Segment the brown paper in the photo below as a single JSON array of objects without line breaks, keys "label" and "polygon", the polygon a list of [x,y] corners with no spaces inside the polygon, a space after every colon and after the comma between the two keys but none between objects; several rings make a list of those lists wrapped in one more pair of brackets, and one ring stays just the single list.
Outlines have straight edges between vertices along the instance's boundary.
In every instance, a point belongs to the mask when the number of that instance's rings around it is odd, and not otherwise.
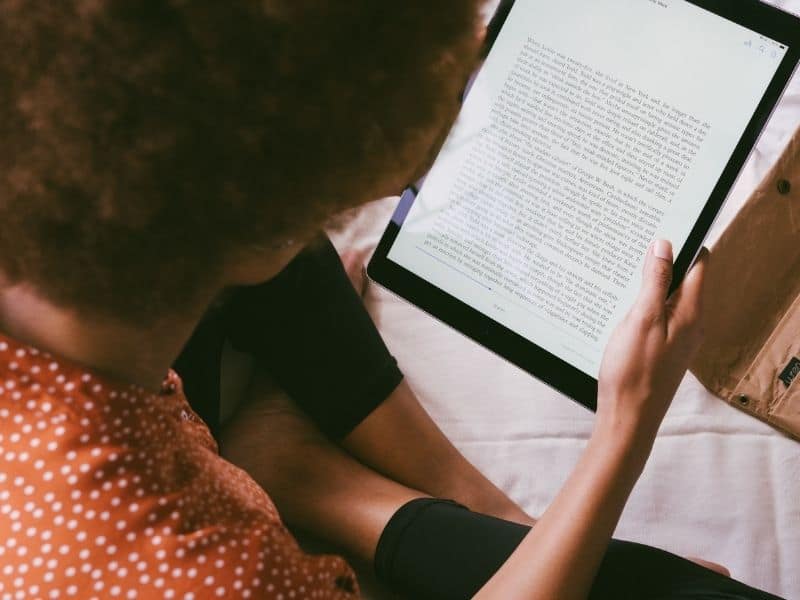
[{"label": "brown paper", "polygon": [[705,342],[690,369],[708,389],[728,402],[800,440],[800,326],[800,129],[798,129],[779,160],[746,203],[712,249],[708,274],[708,310]]}]

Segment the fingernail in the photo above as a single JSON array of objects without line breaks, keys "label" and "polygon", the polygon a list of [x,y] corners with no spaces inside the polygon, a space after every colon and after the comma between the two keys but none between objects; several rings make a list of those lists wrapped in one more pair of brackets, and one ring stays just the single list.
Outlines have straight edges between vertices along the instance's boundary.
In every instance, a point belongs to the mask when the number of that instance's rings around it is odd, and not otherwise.
[{"label": "fingernail", "polygon": [[660,240],[656,240],[653,246],[653,252],[656,257],[668,261],[672,262],[672,246],[669,241],[658,239]]}]

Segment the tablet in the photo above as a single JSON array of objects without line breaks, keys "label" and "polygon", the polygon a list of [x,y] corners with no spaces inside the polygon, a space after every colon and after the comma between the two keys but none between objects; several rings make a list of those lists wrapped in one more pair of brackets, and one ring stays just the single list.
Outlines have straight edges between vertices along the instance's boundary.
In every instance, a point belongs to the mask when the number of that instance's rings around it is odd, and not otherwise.
[{"label": "tablet", "polygon": [[634,301],[641,283],[641,266],[652,239],[670,239],[676,252],[674,287],[682,280],[797,65],[800,49],[800,20],[756,0],[577,0],[515,0],[464,101],[460,115],[422,185],[406,190],[367,270],[372,279],[592,410],[596,408],[597,378],[605,343]]}]

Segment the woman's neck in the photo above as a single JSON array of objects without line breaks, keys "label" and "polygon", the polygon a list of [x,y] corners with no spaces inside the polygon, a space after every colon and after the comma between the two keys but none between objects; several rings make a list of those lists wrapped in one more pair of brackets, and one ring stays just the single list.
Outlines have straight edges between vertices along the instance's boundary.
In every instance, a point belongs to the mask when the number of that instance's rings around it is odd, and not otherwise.
[{"label": "woman's neck", "polygon": [[184,311],[180,317],[151,327],[138,327],[108,319],[90,319],[79,317],[75,312],[58,307],[39,296],[29,288],[22,286],[0,287],[0,330],[16,340],[84,365],[100,373],[156,391],[202,315],[203,309]]}]

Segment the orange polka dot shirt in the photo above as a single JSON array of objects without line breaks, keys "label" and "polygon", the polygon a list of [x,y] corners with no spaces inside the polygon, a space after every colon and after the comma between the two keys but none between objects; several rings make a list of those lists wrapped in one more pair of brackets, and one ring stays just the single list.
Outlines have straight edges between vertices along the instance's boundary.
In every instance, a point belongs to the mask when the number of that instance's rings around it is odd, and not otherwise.
[{"label": "orange polka dot shirt", "polygon": [[341,557],[305,555],[282,523],[269,497],[247,474],[221,458],[208,429],[189,407],[176,374],[170,372],[160,395],[101,377],[85,369],[0,336],[0,599],[120,598],[133,599],[267,598],[281,600],[312,598],[354,600],[359,593],[353,573]]}]

